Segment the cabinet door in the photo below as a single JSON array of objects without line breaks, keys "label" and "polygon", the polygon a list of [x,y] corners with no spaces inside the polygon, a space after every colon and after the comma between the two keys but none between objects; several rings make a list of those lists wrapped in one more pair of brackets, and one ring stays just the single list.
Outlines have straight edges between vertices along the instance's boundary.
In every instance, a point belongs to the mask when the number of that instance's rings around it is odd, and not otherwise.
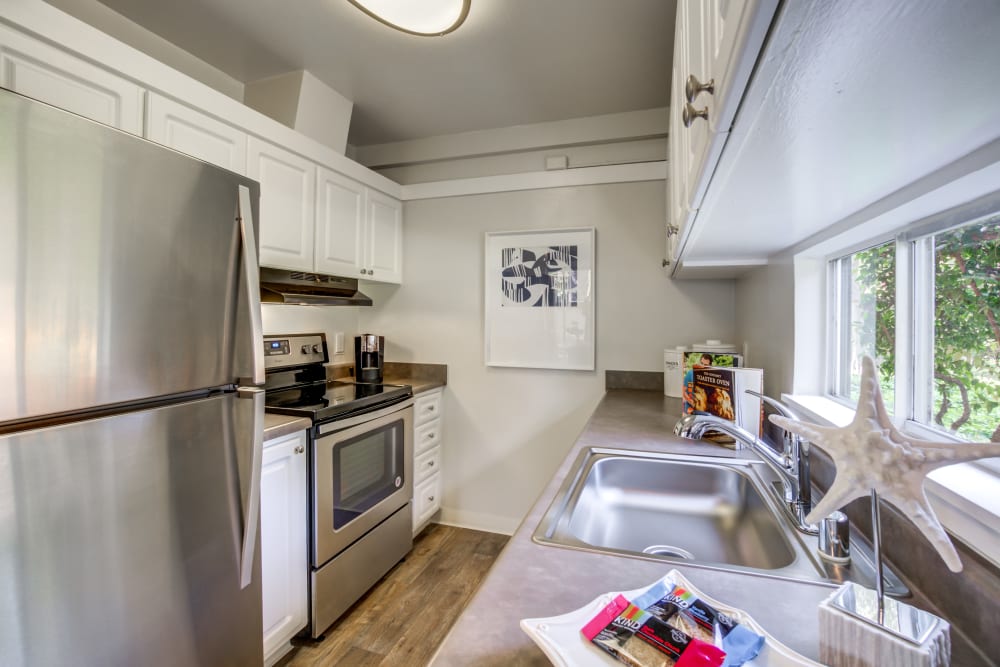
[{"label": "cabinet door", "polygon": [[261,481],[261,546],[264,649],[265,660],[269,665],[277,658],[293,636],[306,625],[308,613],[307,591],[309,568],[307,558],[307,529],[308,521],[305,434],[300,433],[266,443],[263,451]]},{"label": "cabinet door", "polygon": [[146,138],[207,162],[241,174],[246,174],[247,135],[240,130],[215,119],[201,112],[151,92],[147,109]]},{"label": "cabinet door", "polygon": [[264,266],[310,272],[314,270],[314,240],[316,165],[308,160],[267,142],[251,136],[248,141],[248,160],[247,175],[261,183],[260,208],[260,264]]},{"label": "cabinet door", "polygon": [[368,188],[367,193],[367,209],[368,227],[366,257],[367,279],[392,283],[400,283],[402,278],[402,202]]},{"label": "cabinet door", "polygon": [[317,272],[356,278],[362,277],[365,224],[365,186],[358,182],[321,167],[318,174],[316,216],[315,268]]},{"label": "cabinet door", "polygon": [[32,98],[136,135],[142,135],[144,89],[133,83],[106,70],[42,42],[0,25],[0,86]]}]

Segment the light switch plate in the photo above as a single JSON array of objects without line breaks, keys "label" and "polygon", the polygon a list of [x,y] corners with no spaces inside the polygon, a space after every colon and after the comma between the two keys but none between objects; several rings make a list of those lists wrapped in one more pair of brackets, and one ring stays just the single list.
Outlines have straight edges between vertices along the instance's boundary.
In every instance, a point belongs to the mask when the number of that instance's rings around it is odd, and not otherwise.
[{"label": "light switch plate", "polygon": [[335,354],[344,354],[344,332],[335,332],[334,351]]}]

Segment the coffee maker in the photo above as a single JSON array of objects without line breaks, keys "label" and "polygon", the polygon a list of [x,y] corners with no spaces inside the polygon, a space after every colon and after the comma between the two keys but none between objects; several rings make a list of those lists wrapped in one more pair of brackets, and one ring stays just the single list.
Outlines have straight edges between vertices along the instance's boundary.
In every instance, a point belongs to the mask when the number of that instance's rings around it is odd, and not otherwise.
[{"label": "coffee maker", "polygon": [[383,380],[384,350],[384,337],[372,334],[363,334],[355,337],[355,382],[364,383],[381,384]]}]

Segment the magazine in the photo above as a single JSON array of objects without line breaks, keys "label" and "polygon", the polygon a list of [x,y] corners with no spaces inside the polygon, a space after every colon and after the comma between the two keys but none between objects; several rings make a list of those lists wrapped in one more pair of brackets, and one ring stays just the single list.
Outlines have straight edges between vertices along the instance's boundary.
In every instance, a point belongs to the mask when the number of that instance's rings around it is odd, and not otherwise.
[{"label": "magazine", "polygon": [[759,438],[762,430],[763,410],[761,399],[744,391],[748,389],[759,393],[763,393],[763,370],[750,368],[729,368],[695,365],[686,373],[682,408],[683,414],[704,414],[713,415],[733,422]]}]

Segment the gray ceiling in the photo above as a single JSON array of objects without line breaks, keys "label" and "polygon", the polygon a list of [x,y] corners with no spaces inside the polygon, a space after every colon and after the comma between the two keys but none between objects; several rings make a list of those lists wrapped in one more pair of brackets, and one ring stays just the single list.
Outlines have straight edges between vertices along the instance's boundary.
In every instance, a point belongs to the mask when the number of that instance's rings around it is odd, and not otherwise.
[{"label": "gray ceiling", "polygon": [[244,83],[304,68],[356,103],[348,142],[359,146],[476,130],[667,106],[676,0],[474,0],[466,24],[445,37],[414,37],[391,29],[371,19],[344,0],[101,0],[104,4]]}]

